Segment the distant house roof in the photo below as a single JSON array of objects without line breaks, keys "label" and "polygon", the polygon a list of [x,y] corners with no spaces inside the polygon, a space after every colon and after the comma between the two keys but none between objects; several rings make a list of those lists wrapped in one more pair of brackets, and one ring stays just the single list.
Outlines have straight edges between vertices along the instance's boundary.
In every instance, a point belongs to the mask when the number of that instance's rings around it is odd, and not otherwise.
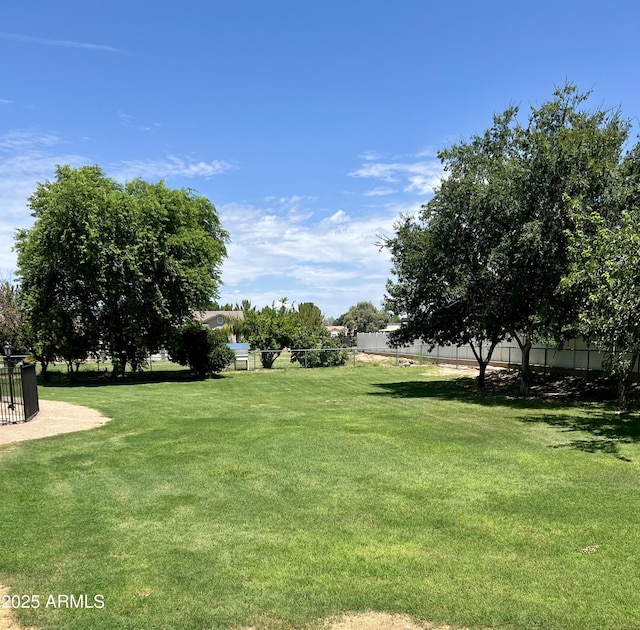
[{"label": "distant house roof", "polygon": [[376,332],[390,332],[396,330],[400,328],[402,324],[399,322],[391,322],[386,325],[386,327]]},{"label": "distant house roof", "polygon": [[196,318],[204,324],[211,326],[210,324],[217,325],[217,317],[230,317],[241,320],[244,319],[244,313],[241,311],[201,311],[195,313]]},{"label": "distant house roof", "polygon": [[332,336],[337,336],[341,334],[347,334],[348,330],[346,326],[340,326],[328,325],[324,327],[330,334]]}]

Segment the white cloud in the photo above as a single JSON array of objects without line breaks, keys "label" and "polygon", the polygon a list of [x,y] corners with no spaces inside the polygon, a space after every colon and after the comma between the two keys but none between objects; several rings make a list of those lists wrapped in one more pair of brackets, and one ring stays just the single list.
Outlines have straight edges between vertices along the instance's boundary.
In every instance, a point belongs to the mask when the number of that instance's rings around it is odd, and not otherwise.
[{"label": "white cloud", "polygon": [[69,40],[60,40],[44,38],[29,36],[13,33],[0,32],[0,38],[11,40],[23,43],[33,43],[42,45],[94,50],[116,53],[126,53],[126,51],[107,45],[73,41]]},{"label": "white cloud", "polygon": [[349,177],[362,178],[371,178],[380,179],[386,182],[398,182],[398,172],[402,170],[403,164],[389,164],[376,162],[374,163],[367,163],[362,167],[348,173]]},{"label": "white cloud", "polygon": [[[388,199],[366,207],[349,204],[349,209],[326,210],[318,208],[318,200],[308,197],[280,197],[270,196],[260,206],[243,203],[230,203],[217,205],[222,224],[230,233],[231,241],[228,247],[228,257],[223,264],[220,297],[221,302],[237,302],[246,297],[259,308],[284,296],[297,303],[312,300],[328,315],[339,316],[360,300],[369,300],[380,307],[391,268],[390,253],[377,245],[384,237],[394,234],[394,226],[400,216],[415,213],[418,208],[414,199],[405,197],[402,202]],[[296,214],[290,212],[292,198],[296,200]],[[309,217],[301,222],[300,215]]]},{"label": "white cloud", "polygon": [[322,222],[326,222],[335,224],[344,223],[350,221],[349,215],[340,209]]},{"label": "white cloud", "polygon": [[376,188],[364,192],[365,196],[375,197],[380,196],[385,196],[393,194],[397,192],[397,189],[388,187],[376,187]]},{"label": "white cloud", "polygon": [[120,124],[123,126],[128,127],[132,127],[133,125],[133,116],[129,114],[119,111],[118,113],[118,117],[120,120]]},{"label": "white cloud", "polygon": [[0,151],[30,150],[39,149],[46,147],[51,147],[61,143],[61,139],[57,136],[53,134],[32,132],[34,131],[14,130],[6,133],[0,136]]},{"label": "white cloud", "polygon": [[409,183],[404,190],[407,192],[416,193],[425,196],[433,193],[437,187],[441,184],[443,177],[441,173],[434,173],[429,175],[413,175],[408,177]]},{"label": "white cloud", "polygon": [[[443,175],[443,168],[438,160],[422,160],[414,162],[368,162],[359,168],[348,173],[349,176],[356,178],[377,179],[387,183],[397,184],[403,181],[407,182],[402,189],[406,192],[418,194],[423,196],[433,193],[435,187],[439,185]],[[388,187],[380,187],[364,193],[370,196],[390,194],[395,190]]]},{"label": "white cloud", "polygon": [[416,153],[416,157],[420,158],[425,157],[433,158],[437,158],[437,149],[436,149],[432,147],[428,147]]},{"label": "white cloud", "polygon": [[364,151],[363,153],[359,155],[360,158],[367,161],[380,160],[382,156],[381,155],[381,154],[376,151]]},{"label": "white cloud", "polygon": [[322,218],[313,213],[312,219],[302,223],[292,220],[287,210],[273,198],[268,206],[260,207],[243,204],[225,204],[218,207],[223,226],[230,232],[231,242],[228,247],[228,257],[223,266],[221,297],[222,301],[238,301],[238,291],[241,287],[242,295],[259,306],[270,304],[273,299],[285,296],[297,302],[311,300],[323,309],[329,307],[331,315],[337,316],[360,299],[381,299],[391,263],[387,252],[376,247],[381,235],[391,233],[400,210],[394,206],[388,205],[366,216],[351,216],[341,209]]},{"label": "white cloud", "polygon": [[118,112],[118,117],[120,121],[120,125],[124,127],[134,129],[140,131],[150,132],[155,131],[162,127],[162,124],[157,122],[152,124],[140,124],[135,122],[134,116],[120,110]]},{"label": "white cloud", "polygon": [[215,160],[210,162],[198,161],[192,161],[176,156],[170,156],[157,160],[137,160],[123,161],[112,165],[108,170],[109,175],[120,181],[129,180],[137,178],[149,179],[153,180],[174,177],[211,177],[234,169],[238,166],[233,162],[221,160]]}]

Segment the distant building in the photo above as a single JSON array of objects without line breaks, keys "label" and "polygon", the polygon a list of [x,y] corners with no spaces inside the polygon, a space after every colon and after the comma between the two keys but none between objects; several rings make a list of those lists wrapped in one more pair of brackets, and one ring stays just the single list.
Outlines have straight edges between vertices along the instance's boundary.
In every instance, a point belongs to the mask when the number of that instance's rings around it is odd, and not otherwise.
[{"label": "distant building", "polygon": [[213,329],[220,328],[224,325],[226,317],[229,317],[241,320],[245,319],[243,311],[202,311],[195,313],[196,319],[197,319],[206,326]]},{"label": "distant building", "polygon": [[[226,318],[231,318],[239,320],[244,320],[244,312],[240,310],[236,311],[201,311],[195,313],[196,318],[204,325],[212,329],[218,329],[224,327]],[[232,341],[235,342],[235,333],[231,336],[233,337]]]},{"label": "distant building", "polygon": [[386,327],[376,332],[390,332],[398,329],[402,326],[400,322],[391,322],[386,325]]},{"label": "distant building", "polygon": [[340,326],[328,325],[324,327],[329,333],[332,338],[338,338],[341,336],[345,336],[348,334],[348,330],[346,326]]}]

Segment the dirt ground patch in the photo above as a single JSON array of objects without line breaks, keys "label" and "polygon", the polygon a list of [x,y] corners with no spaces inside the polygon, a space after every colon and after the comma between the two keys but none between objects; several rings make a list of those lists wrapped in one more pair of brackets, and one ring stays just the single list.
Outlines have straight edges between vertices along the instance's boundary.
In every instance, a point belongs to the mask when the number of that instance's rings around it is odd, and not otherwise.
[{"label": "dirt ground patch", "polygon": [[327,621],[326,630],[455,630],[450,625],[438,626],[429,623],[423,624],[419,624],[406,615],[392,615],[387,613],[375,612],[368,612],[366,613],[349,615],[333,620]]},{"label": "dirt ground patch", "polygon": [[8,444],[21,441],[38,439],[59,434],[91,429],[105,424],[109,419],[101,415],[98,411],[86,407],[58,401],[39,400],[40,412],[27,423],[13,424],[0,426],[0,445]]},{"label": "dirt ground patch", "polygon": [[[470,377],[477,377],[478,373],[478,367],[462,364],[457,366],[453,364],[448,364],[444,363],[442,364],[433,364],[434,371],[427,373],[426,375],[440,374],[441,375],[456,375]],[[491,366],[487,366],[487,373],[499,369]]]},{"label": "dirt ground patch", "polygon": [[[20,626],[14,620],[11,608],[4,608],[0,607],[0,630],[36,630],[36,628]],[[0,585],[0,600],[5,595],[10,595],[9,589]]]},{"label": "dirt ground patch", "polygon": [[[431,376],[439,374],[458,374],[462,376],[476,376],[478,371],[478,366],[461,363],[457,365],[454,363],[421,363],[416,360],[401,356],[397,357],[363,352],[357,353],[357,361],[376,364],[381,366],[398,367],[406,368],[409,367],[424,367],[427,365],[434,369],[427,374]],[[487,372],[498,369],[488,365]]]},{"label": "dirt ground patch", "polygon": [[[407,615],[393,614],[382,612],[369,611],[362,613],[356,613],[323,619],[319,619],[307,626],[319,630],[469,630],[466,628],[454,627],[447,625],[437,625],[427,622],[418,622]],[[291,630],[291,626],[278,620],[266,620],[263,627],[287,629]],[[261,630],[261,626],[249,626],[235,629],[238,630]]]},{"label": "dirt ground patch", "polygon": [[[320,626],[326,630],[467,630],[463,628],[455,629],[450,625],[438,626],[429,623],[419,624],[406,615],[392,615],[387,613],[373,612],[349,615],[327,620]],[[0,609],[0,630],[37,630],[31,627],[27,628],[17,624],[14,620],[10,609]],[[8,589],[0,587],[0,596],[9,593]],[[260,630],[252,627],[243,630]]]}]

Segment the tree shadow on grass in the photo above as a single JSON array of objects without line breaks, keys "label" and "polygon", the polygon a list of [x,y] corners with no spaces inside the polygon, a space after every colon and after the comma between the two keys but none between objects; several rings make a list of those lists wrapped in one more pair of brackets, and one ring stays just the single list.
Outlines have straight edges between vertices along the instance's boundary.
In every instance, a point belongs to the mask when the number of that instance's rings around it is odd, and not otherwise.
[{"label": "tree shadow on grass", "polygon": [[[130,372],[116,379],[112,378],[110,373],[94,371],[81,371],[72,379],[64,372],[51,372],[48,381],[38,377],[38,386],[45,388],[94,387],[103,387],[160,383],[169,383],[190,382],[208,380],[207,377],[200,377],[192,373],[187,369],[174,369],[170,370],[161,370],[146,372]],[[208,379],[224,378],[224,375],[214,375]]]},{"label": "tree shadow on grass", "polygon": [[632,461],[621,454],[620,445],[640,443],[640,419],[637,414],[617,412],[610,409],[586,409],[579,415],[546,414],[527,416],[520,419],[524,423],[543,423],[556,428],[565,433],[578,432],[589,437],[577,437],[565,443],[552,446],[551,448],[572,448],[589,453],[603,453],[611,455],[623,461]]},{"label": "tree shadow on grass", "polygon": [[481,390],[476,387],[476,380],[468,375],[459,377],[423,380],[406,380],[394,382],[376,383],[373,386],[379,389],[371,394],[375,396],[385,396],[397,398],[436,398],[446,400],[454,400],[474,404],[489,405],[506,404],[521,407],[538,406],[546,404],[533,398],[522,399],[517,396],[517,386],[500,388],[490,385]]},{"label": "tree shadow on grass", "polygon": [[[549,448],[571,448],[589,453],[605,453],[624,461],[631,461],[620,453],[620,445],[640,443],[640,415],[636,412],[618,412],[609,401],[610,388],[608,383],[596,383],[590,388],[580,381],[538,378],[529,398],[518,397],[517,382],[509,377],[504,383],[495,378],[483,391],[475,388],[475,379],[467,376],[449,379],[416,380],[374,384],[380,391],[371,392],[376,396],[389,396],[397,398],[431,398],[456,401],[474,405],[491,406],[505,406],[526,411],[519,419],[522,423],[541,423],[555,428],[562,432],[582,434],[566,443],[554,445]],[[574,413],[560,413],[564,410],[575,409]]]}]

